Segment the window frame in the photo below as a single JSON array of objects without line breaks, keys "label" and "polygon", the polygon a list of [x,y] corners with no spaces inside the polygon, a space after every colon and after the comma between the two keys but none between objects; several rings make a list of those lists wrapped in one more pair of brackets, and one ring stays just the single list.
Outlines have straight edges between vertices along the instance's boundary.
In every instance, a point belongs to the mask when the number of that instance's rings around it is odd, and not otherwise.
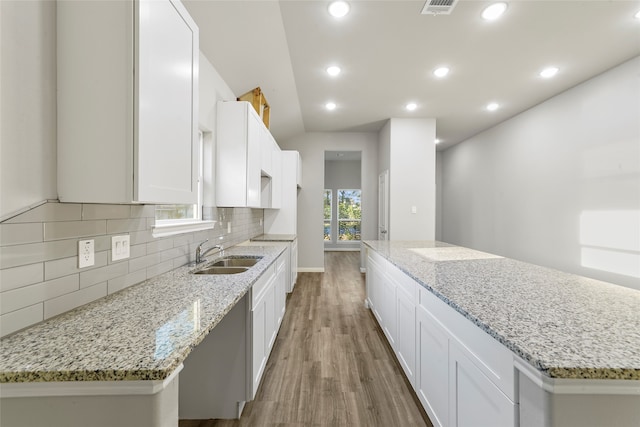
[{"label": "window frame", "polygon": [[[339,244],[345,244],[357,242],[362,242],[362,229],[361,225],[362,223],[362,219],[348,218],[340,218],[339,206],[340,202],[340,192],[353,192],[357,191],[359,200],[360,210],[360,214],[361,216],[362,204],[362,189],[355,189],[337,189],[336,191],[338,202],[336,205],[337,212],[336,215],[336,242]],[[358,239],[344,240],[340,239],[340,222],[357,222],[360,224],[359,228],[360,234],[359,232],[360,238]]]},{"label": "window frame", "polygon": [[[209,229],[213,228],[215,221],[206,221],[202,219],[204,195],[204,148],[205,132],[199,129],[198,158],[197,202],[194,206],[194,216],[191,218],[165,219],[158,219],[155,216],[155,222],[152,233],[154,237],[161,237]],[[181,206],[178,204],[168,205],[156,205],[156,211],[158,206]]]},{"label": "window frame", "polygon": [[329,204],[329,218],[325,218],[325,213],[323,212],[323,230],[328,221],[328,235],[329,239],[326,239],[327,234],[325,234],[325,239],[324,237],[323,242],[328,243],[333,243],[333,229],[332,225],[333,219],[333,189],[324,189],[323,204],[323,211],[325,206],[325,202],[328,194]]}]

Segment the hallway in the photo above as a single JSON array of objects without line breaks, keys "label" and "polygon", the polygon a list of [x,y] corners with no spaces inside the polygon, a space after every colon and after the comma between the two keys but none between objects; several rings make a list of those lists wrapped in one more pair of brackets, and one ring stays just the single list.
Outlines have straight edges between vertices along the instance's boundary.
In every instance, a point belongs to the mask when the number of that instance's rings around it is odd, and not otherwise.
[{"label": "hallway", "polygon": [[365,289],[363,276],[359,270],[359,252],[325,252],[325,273],[300,273],[294,290],[287,302],[287,311],[255,400],[247,404],[240,420],[181,421],[179,427],[253,426],[431,426],[425,414],[420,407],[373,316],[364,306]]}]

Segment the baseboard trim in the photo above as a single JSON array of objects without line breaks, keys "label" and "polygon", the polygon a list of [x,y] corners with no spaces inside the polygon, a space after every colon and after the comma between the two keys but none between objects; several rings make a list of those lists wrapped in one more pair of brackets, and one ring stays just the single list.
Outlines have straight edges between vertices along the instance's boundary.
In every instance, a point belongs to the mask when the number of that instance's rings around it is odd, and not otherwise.
[{"label": "baseboard trim", "polygon": [[352,247],[354,248],[335,248],[325,247],[324,250],[326,252],[334,252],[345,251],[358,252],[361,250],[358,246],[358,248]]},{"label": "baseboard trim", "polygon": [[300,273],[308,272],[317,273],[324,273],[324,268],[310,268],[298,267],[297,271]]}]

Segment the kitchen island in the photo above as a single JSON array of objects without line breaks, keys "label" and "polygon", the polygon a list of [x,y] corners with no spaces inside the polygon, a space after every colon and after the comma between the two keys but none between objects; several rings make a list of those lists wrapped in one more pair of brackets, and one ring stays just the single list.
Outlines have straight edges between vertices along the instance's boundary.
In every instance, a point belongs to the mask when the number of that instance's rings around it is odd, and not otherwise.
[{"label": "kitchen island", "polygon": [[186,358],[244,297],[265,272],[272,267],[285,248],[279,247],[236,246],[225,251],[225,256],[240,257],[261,257],[257,264],[244,273],[231,275],[197,275],[191,273],[199,267],[186,265],[2,339],[0,343],[0,388],[2,425],[85,425],[89,419],[92,425],[107,426],[176,426],[178,418],[178,377]]},{"label": "kitchen island", "polygon": [[[603,425],[640,426],[640,292],[619,286],[440,242],[365,241],[368,250],[367,267],[367,300],[434,424],[439,425],[598,426]],[[495,408],[495,418],[483,419],[483,415],[492,413]]]}]

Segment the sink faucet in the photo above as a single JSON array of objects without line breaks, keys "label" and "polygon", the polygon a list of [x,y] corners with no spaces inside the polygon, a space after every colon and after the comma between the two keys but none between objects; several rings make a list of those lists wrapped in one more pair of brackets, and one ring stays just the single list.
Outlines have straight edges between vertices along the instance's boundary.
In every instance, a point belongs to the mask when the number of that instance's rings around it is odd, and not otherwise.
[{"label": "sink faucet", "polygon": [[197,246],[195,256],[196,254],[196,259],[195,261],[197,265],[203,261],[203,257],[212,250],[215,249],[219,249],[220,253],[224,252],[224,247],[221,245],[215,245],[203,251],[202,247],[205,243],[209,241],[207,238],[206,240],[202,242]]}]

